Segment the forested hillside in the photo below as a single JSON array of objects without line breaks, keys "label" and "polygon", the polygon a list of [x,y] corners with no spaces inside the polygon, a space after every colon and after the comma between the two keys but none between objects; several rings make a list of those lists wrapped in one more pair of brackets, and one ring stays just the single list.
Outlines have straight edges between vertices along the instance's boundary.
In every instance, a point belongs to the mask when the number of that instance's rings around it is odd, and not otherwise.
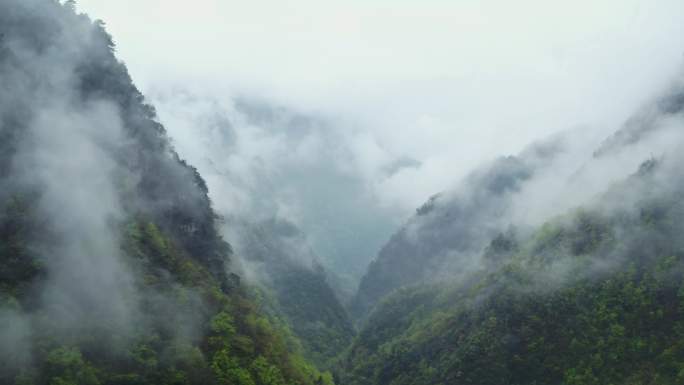
[{"label": "forested hillside", "polygon": [[[585,132],[571,130],[531,145],[517,156],[502,157],[473,171],[453,188],[435,195],[427,202],[385,244],[370,265],[351,304],[351,310],[356,318],[362,320],[383,296],[398,288],[423,282],[433,282],[444,278],[452,280],[479,270],[489,268],[489,264],[480,257],[491,240],[498,236],[517,232],[526,234],[534,230],[534,226],[563,211],[590,201],[608,188],[610,183],[626,178],[629,170],[638,168],[639,163],[651,157],[675,151],[681,140],[682,85],[677,81],[673,87],[632,115],[621,128],[604,140],[596,142],[584,140]],[[587,152],[593,146],[595,151]]]},{"label": "forested hillside", "polygon": [[[384,178],[417,171],[423,164],[396,153],[386,154],[366,135],[355,136],[358,153],[337,148],[345,130],[321,135],[327,126],[308,118],[254,104],[237,104],[239,114],[211,116],[208,136],[189,144],[221,190],[212,194],[200,172],[179,156],[155,111],[134,84],[102,23],[77,12],[74,1],[38,0],[4,0],[0,2],[0,384],[35,385],[201,385],[558,385],[672,385],[684,383],[684,162],[684,85],[680,80],[633,114],[622,127],[596,138],[577,128],[532,144],[516,155],[502,156],[480,166],[421,206],[377,253],[347,309],[335,287],[334,272],[325,271],[314,244],[296,223],[296,210],[285,203],[299,190],[298,202],[312,204],[308,229],[342,247],[327,247],[340,255],[366,252],[390,222],[376,196],[350,196],[394,185],[370,183],[345,163],[385,164]],[[251,186],[247,177],[266,160],[291,162]],[[221,194],[235,194],[218,215],[210,198],[221,199]],[[192,123],[194,105],[170,122]],[[360,269],[338,260],[329,265],[348,273]],[[251,129],[234,136],[230,126],[237,122]],[[307,158],[312,145],[327,156]],[[350,220],[325,220],[348,212]],[[365,261],[366,255],[354,255],[350,260]],[[239,157],[223,154],[240,148]],[[365,213],[368,202],[380,205]],[[269,197],[271,183],[280,185]],[[271,157],[259,156],[271,148]]]},{"label": "forested hillside", "polygon": [[397,232],[381,250],[363,278],[351,306],[354,315],[361,318],[385,295],[398,288],[420,282],[426,279],[431,280],[437,275],[445,274],[447,265],[457,265],[460,270],[470,270],[469,261],[470,254],[475,253],[493,236],[504,229],[505,223],[499,221],[501,214],[507,210],[511,193],[517,191],[521,183],[530,177],[535,166],[521,158],[507,157],[498,160],[478,172],[473,173],[464,183],[465,188],[460,191],[437,195],[416,211],[416,215],[401,229]]},{"label": "forested hillside", "polygon": [[482,166],[471,173],[454,189],[437,194],[416,211],[415,215],[385,244],[369,267],[351,304],[351,312],[359,319],[363,319],[380,299],[394,290],[407,285],[468,274],[481,268],[481,260],[472,257],[480,253],[493,237],[510,230],[514,224],[511,215],[516,196],[523,193],[523,188],[540,173],[548,172],[568,144],[564,136],[533,144],[517,156],[502,157]]},{"label": "forested hillside", "polygon": [[[684,246],[680,235],[684,226],[684,178],[681,167],[681,93],[674,89],[637,113],[572,172],[557,191],[545,178],[550,194],[564,194],[561,200],[573,202],[584,191],[598,187],[587,184],[593,174],[599,177],[601,192],[561,214],[551,214],[538,226],[516,225],[515,205],[523,205],[526,211],[544,200],[521,199],[532,191],[523,184],[534,186],[534,173],[507,172],[509,184],[525,194],[502,201],[499,194],[494,196],[505,205],[479,205],[480,199],[466,199],[470,210],[454,214],[454,207],[462,207],[457,193],[440,203],[441,196],[430,201],[389,242],[369,269],[357,296],[368,299],[371,288],[389,295],[369,297],[379,301],[366,321],[338,370],[343,384],[678,384],[684,381],[684,351],[681,344],[684,321],[682,302],[684,275]],[[616,177],[615,164],[622,168],[647,152],[653,153],[625,178]],[[485,192],[495,191],[469,177],[463,183],[491,199]],[[427,277],[422,262],[440,261]]]},{"label": "forested hillside", "polygon": [[151,107],[132,83],[125,66],[114,57],[114,44],[101,23],[75,12],[73,1],[63,4],[50,0],[8,0],[0,3],[0,220],[0,382],[10,384],[306,384],[331,383],[331,379],[306,362],[298,350],[299,342],[279,320],[265,314],[257,293],[241,284],[239,278],[227,270],[232,249],[218,234],[205,183],[197,171],[178,157]]},{"label": "forested hillside", "polygon": [[359,336],[345,362],[342,373],[350,373],[343,382],[350,384],[643,384],[678,384],[684,379],[684,351],[681,343],[684,318],[682,303],[684,246],[679,235],[684,224],[684,208],[681,203],[682,181],[663,169],[677,172],[677,166],[648,161],[630,180],[606,193],[603,201],[549,221],[526,239],[496,237],[483,256],[498,268],[492,273],[482,272],[464,281],[401,289],[380,304]]},{"label": "forested hillside", "polygon": [[330,285],[327,275],[318,258],[310,247],[304,235],[295,225],[284,220],[271,219],[257,224],[233,224],[240,229],[238,249],[241,256],[242,269],[246,277],[262,288],[269,304],[268,310],[277,317],[282,317],[301,341],[305,355],[320,367],[329,367],[333,359],[350,344],[355,332],[347,313]]}]

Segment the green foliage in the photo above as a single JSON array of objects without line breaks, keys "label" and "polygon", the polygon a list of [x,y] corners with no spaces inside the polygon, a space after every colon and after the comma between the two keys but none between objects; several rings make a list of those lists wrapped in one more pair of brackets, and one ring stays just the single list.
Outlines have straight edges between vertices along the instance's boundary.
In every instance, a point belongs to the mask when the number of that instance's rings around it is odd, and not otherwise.
[{"label": "green foliage", "polygon": [[245,368],[241,367],[236,357],[230,355],[228,348],[223,348],[215,353],[211,365],[212,370],[219,384],[253,385],[256,385],[249,371]]},{"label": "green foliage", "polygon": [[0,291],[13,296],[20,296],[28,287],[31,281],[43,272],[42,262],[32,254],[27,239],[32,232],[41,230],[34,222],[31,208],[26,198],[18,196],[12,196],[5,202],[0,202]]},{"label": "green foliage", "polygon": [[[121,351],[110,345],[101,346],[87,334],[71,339],[72,347],[60,346],[54,332],[47,330],[34,336],[36,344],[46,347],[45,354],[39,353],[34,358],[35,366],[15,374],[15,382],[28,384],[43,383],[52,385],[81,384],[219,384],[278,385],[332,383],[329,374],[321,373],[301,356],[298,342],[284,324],[275,323],[259,312],[259,307],[245,290],[222,291],[213,275],[203,266],[185,253],[161,230],[151,222],[140,219],[123,227],[123,247],[130,268],[139,272],[139,293],[149,293],[141,299],[146,303],[147,319],[128,336]],[[203,333],[199,338],[191,335],[185,337],[176,330],[187,319],[203,322],[197,328]],[[161,307],[157,299],[160,294],[172,302]],[[9,304],[18,302],[9,295],[5,301]],[[7,296],[7,289],[0,292]]]},{"label": "green foliage", "polygon": [[[45,0],[12,0],[0,2],[0,60],[3,104],[0,110],[0,318],[2,322],[0,368],[0,382],[48,385],[102,384],[123,385],[163,384],[204,385],[244,383],[314,384],[323,376],[287,344],[289,332],[270,322],[226,268],[232,251],[217,232],[217,218],[211,207],[207,187],[197,170],[178,157],[151,107],[132,82],[125,66],[113,55],[114,43],[100,22],[92,22],[86,15],[76,14],[73,3]],[[46,199],[46,186],[54,183],[67,194],[72,191],[93,193],[109,183],[98,184],[84,178],[70,186],[64,175],[36,176],[28,155],[42,152],[40,131],[31,129],[33,122],[48,111],[88,122],[97,135],[78,133],[97,148],[108,165],[101,176],[108,177],[118,204],[116,215],[108,215],[115,207],[104,208],[102,233],[93,235],[118,241],[120,250],[77,244],[72,247],[103,254],[103,260],[124,264],[123,272],[113,271],[113,282],[122,282],[121,298],[103,293],[82,300],[77,290],[107,290],[104,284],[79,285],[89,279],[90,266],[71,266],[55,258],[42,265],[62,243],[70,243],[63,254],[70,254],[73,241],[68,232],[78,232],[92,223],[73,219],[71,210],[80,210],[85,218],[95,203],[81,207],[52,207],[59,199]],[[117,118],[115,124],[93,124],[95,106],[106,106]],[[52,279],[73,267],[73,281],[54,286]],[[98,132],[116,126],[116,133]],[[16,357],[4,358],[16,348]],[[104,274],[109,273],[106,266],[99,266]]]},{"label": "green foliage", "polygon": [[293,335],[286,342],[294,349],[301,349],[303,355],[321,368],[329,368],[335,356],[349,345],[355,332],[346,311],[340,303],[327,281],[326,275],[321,266],[305,266],[302,260],[310,257],[313,262],[317,257],[305,253],[306,240],[295,226],[290,223],[272,220],[246,227],[241,251],[246,260],[259,263],[268,279],[263,280],[259,291],[254,291],[252,299],[266,313],[270,315],[269,320],[281,329],[285,329]]},{"label": "green foliage", "polygon": [[280,316],[271,318],[272,322],[278,324],[278,327],[286,329],[292,334],[290,340],[300,339],[302,354],[321,367],[329,367],[333,359],[345,348],[350,344],[354,331],[345,311],[326,282],[323,275],[298,266],[293,266],[288,269],[282,269],[274,272],[273,284],[274,290],[262,293],[264,307],[272,314]]},{"label": "green foliage", "polygon": [[286,385],[285,381],[279,369],[275,366],[269,363],[263,356],[258,356],[252,363],[250,367],[256,378],[259,385]]},{"label": "green foliage", "polygon": [[470,384],[548,385],[607,384],[681,384],[684,377],[684,245],[677,234],[684,224],[684,211],[679,201],[659,198],[655,201],[643,201],[635,210],[603,215],[600,211],[580,210],[547,223],[518,248],[502,236],[495,240],[486,253],[499,256],[501,249],[509,254],[500,267],[489,273],[485,271],[468,281],[406,288],[396,292],[380,304],[360,333],[338,368],[340,382],[347,385]]},{"label": "green foliage", "polygon": [[60,347],[49,352],[45,361],[47,368],[45,371],[49,385],[99,385],[100,383],[95,369],[83,359],[81,352],[75,348]]}]

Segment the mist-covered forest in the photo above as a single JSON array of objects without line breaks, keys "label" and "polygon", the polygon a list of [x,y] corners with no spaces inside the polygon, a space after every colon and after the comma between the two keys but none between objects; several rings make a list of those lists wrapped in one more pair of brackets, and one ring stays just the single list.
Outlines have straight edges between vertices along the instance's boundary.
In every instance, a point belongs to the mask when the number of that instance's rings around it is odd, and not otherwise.
[{"label": "mist-covered forest", "polygon": [[[546,127],[547,122],[568,117],[542,100],[569,97],[553,93],[507,101],[522,113],[500,109],[501,121],[492,105],[474,108],[483,91],[462,87],[475,100],[463,103],[464,121],[425,117],[421,89],[435,91],[433,80],[408,90],[419,94],[409,108],[379,108],[349,109],[309,108],[245,88],[232,94],[206,85],[146,84],[143,95],[123,58],[131,59],[136,73],[145,73],[104,21],[90,17],[76,1],[0,0],[0,384],[35,385],[432,385],[603,385],[672,385],[684,383],[684,158],[684,73],[681,61],[656,67],[659,77],[634,76],[623,81],[640,92],[601,104],[602,92],[579,94],[593,102],[572,113],[586,112],[560,127]],[[475,123],[502,128],[516,115],[516,124],[541,125],[543,129],[488,131]],[[414,132],[396,122],[416,110],[420,115]],[[665,20],[644,22],[644,35],[666,27]],[[163,31],[149,19],[140,34]],[[626,12],[634,23],[647,6]],[[451,131],[445,127],[467,122],[472,127]],[[199,8],[173,16],[192,19]],[[178,40],[178,62],[184,62],[182,40]],[[427,14],[410,7],[410,17]],[[340,30],[350,35],[353,28],[345,23]]]}]

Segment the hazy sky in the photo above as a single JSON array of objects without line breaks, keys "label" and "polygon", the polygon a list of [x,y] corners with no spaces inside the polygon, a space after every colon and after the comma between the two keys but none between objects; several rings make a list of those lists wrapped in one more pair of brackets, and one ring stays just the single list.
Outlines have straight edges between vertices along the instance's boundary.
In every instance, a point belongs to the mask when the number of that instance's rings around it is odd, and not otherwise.
[{"label": "hazy sky", "polygon": [[[482,1],[454,0],[249,1],[215,0],[175,1],[149,0],[79,0],[79,9],[105,21],[137,85],[157,103],[163,103],[174,90],[187,90],[198,98],[217,101],[224,107],[236,96],[261,99],[308,116],[322,117],[337,128],[321,128],[345,133],[337,135],[350,158],[338,160],[357,174],[376,205],[391,209],[399,223],[431,195],[450,187],[477,164],[498,155],[515,154],[530,141],[581,125],[609,133],[681,71],[684,49],[684,2],[680,0]],[[160,106],[160,117],[174,137],[189,138],[178,131],[192,129],[189,119],[198,113],[187,111],[183,117],[171,116],[174,110]],[[389,174],[385,171],[398,159],[413,159],[420,165]],[[279,157],[263,156],[277,167]],[[371,208],[368,215],[386,215]],[[178,145],[181,155],[193,159]],[[252,148],[275,148],[261,145]]]},{"label": "hazy sky", "polygon": [[514,152],[533,138],[578,124],[614,124],[671,76],[681,63],[684,50],[684,2],[678,0],[528,1],[359,0],[355,1],[247,1],[205,0],[185,1],[139,0],[79,0],[79,8],[105,21],[119,46],[118,51],[143,91],[154,85],[172,83],[239,92],[253,92],[306,109],[339,114],[368,125],[391,152],[402,152],[446,166],[453,161],[449,155],[465,151],[464,159],[483,153],[487,157],[499,152]]}]

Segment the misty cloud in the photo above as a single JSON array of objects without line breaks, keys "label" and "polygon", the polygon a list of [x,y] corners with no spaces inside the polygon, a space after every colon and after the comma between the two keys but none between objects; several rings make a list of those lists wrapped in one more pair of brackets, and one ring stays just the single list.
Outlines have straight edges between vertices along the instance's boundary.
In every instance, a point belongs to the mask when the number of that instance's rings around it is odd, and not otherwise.
[{"label": "misty cloud", "polygon": [[[34,194],[38,196],[31,214],[41,219],[41,233],[31,234],[32,253],[44,266],[47,278],[43,285],[34,289],[40,291],[36,314],[22,313],[21,326],[26,334],[34,334],[45,321],[65,335],[73,334],[89,321],[91,327],[101,323],[118,329],[123,333],[130,328],[137,310],[133,287],[133,275],[122,262],[117,229],[124,219],[118,187],[113,183],[114,175],[122,173],[112,154],[124,141],[123,130],[118,108],[112,103],[98,100],[79,102],[75,71],[91,47],[98,44],[98,36],[89,29],[66,28],[66,19],[58,16],[64,10],[57,4],[50,6],[29,2],[24,7],[34,7],[35,19],[47,18],[58,21],[35,26],[55,31],[32,30],[30,23],[18,25],[27,33],[18,33],[12,22],[28,16],[11,14],[22,7],[11,8],[1,17],[3,64],[0,75],[3,84],[8,86],[2,93],[2,99],[12,98],[11,103],[2,103],[2,131],[10,140],[11,162],[2,181],[3,191],[20,195]],[[44,48],[39,45],[45,33],[51,33],[51,41]],[[13,323],[11,314],[4,322]],[[21,351],[20,345],[12,344],[3,347],[14,346]],[[28,343],[27,339],[15,343]]]},{"label": "misty cloud", "polygon": [[[648,102],[606,141],[599,132],[583,127],[571,129],[531,145],[515,157],[504,157],[478,168],[456,186],[432,198],[394,235],[371,264],[353,304],[353,311],[362,318],[379,299],[400,287],[435,281],[467,283],[476,272],[485,272],[491,268],[487,255],[500,237],[509,237],[511,242],[529,242],[530,235],[556,218],[583,207],[598,213],[607,221],[622,212],[628,213],[649,195],[668,196],[671,185],[681,178],[672,168],[664,179],[660,171],[661,184],[649,179],[652,190],[648,195],[640,183],[626,183],[635,178],[634,174],[656,159],[663,159],[659,167],[673,166],[680,157],[678,149],[684,141],[683,120],[678,108],[662,109],[663,105],[674,106],[679,104],[679,89],[675,88],[653,102]],[[565,280],[576,266],[565,259],[559,259],[542,274],[549,282]],[[598,261],[594,269],[606,271],[619,265],[619,259],[607,257]],[[624,131],[635,132],[635,122],[641,122],[642,135],[629,135],[633,139],[617,142],[614,138],[625,137]],[[621,188],[630,192],[615,200],[605,197],[611,191]],[[598,155],[596,149],[611,141],[611,149]],[[564,224],[569,231],[584,224]],[[634,238],[634,230],[630,228],[629,233]],[[511,256],[517,251],[509,250]]]},{"label": "misty cloud", "polygon": [[96,314],[100,322],[106,320],[122,328],[126,327],[134,310],[132,278],[121,260],[117,230],[124,219],[117,189],[113,182],[118,167],[111,154],[103,146],[121,143],[123,139],[119,117],[113,105],[87,105],[83,111],[72,111],[66,106],[49,107],[38,111],[14,160],[17,168],[15,181],[28,178],[27,184],[34,184],[41,193],[36,215],[49,219],[47,240],[40,247],[40,259],[45,261],[50,277],[44,288],[44,305],[52,307],[52,322],[78,325],[88,315]]},{"label": "misty cloud", "polygon": [[223,98],[183,91],[171,90],[152,93],[161,119],[166,125],[180,154],[197,166],[209,185],[209,190],[216,209],[226,219],[225,234],[235,245],[240,245],[240,239],[231,228],[245,221],[255,224],[271,220],[291,222],[306,234],[306,238],[325,265],[335,272],[355,278],[359,277],[368,261],[401,220],[403,211],[385,200],[376,185],[408,168],[420,167],[418,163],[410,158],[393,156],[375,142],[373,138],[357,128],[341,126],[328,117],[299,113],[292,109],[269,102],[227,97]]},{"label": "misty cloud", "polygon": [[0,5],[0,132],[0,153],[4,159],[0,172],[0,192],[5,240],[3,288],[9,294],[0,301],[0,360],[7,363],[0,375],[5,376],[32,363],[36,341],[56,341],[82,347],[108,345],[110,355],[122,354],[132,341],[166,322],[167,337],[194,342],[198,341],[207,308],[199,294],[170,280],[168,291],[147,285],[143,261],[124,249],[131,223],[140,220],[153,221],[178,243],[175,247],[199,260],[223,284],[228,248],[215,233],[214,218],[204,184],[196,171],[180,160],[171,148],[161,125],[154,120],[153,108],[143,103],[142,97],[131,83],[125,68],[112,54],[112,43],[100,24],[73,12],[70,5],[44,0],[23,0]]},{"label": "misty cloud", "polygon": [[[284,218],[300,227],[328,268],[357,279],[391,233],[433,194],[455,189],[472,171],[496,157],[521,153],[530,142],[582,127],[552,165],[540,165],[534,180],[524,186],[511,210],[516,222],[536,224],[548,213],[562,211],[600,192],[603,178],[593,165],[595,175],[574,183],[589,186],[576,190],[580,196],[565,201],[566,182],[554,176],[575,173],[588,148],[597,149],[596,140],[603,140],[618,127],[640,103],[655,96],[680,68],[682,39],[681,5],[675,1],[644,5],[637,2],[577,3],[558,7],[530,0],[513,6],[494,1],[472,3],[427,2],[318,4],[307,0],[287,7],[274,3],[243,4],[202,1],[191,9],[171,4],[160,9],[151,2],[116,2],[81,0],[79,7],[106,18],[122,47],[120,53],[154,101],[178,151],[196,165],[207,180],[214,204],[222,215],[263,220],[271,217]],[[543,183],[560,194],[542,194],[529,199]],[[155,20],[155,31],[148,31],[149,20]]]}]

